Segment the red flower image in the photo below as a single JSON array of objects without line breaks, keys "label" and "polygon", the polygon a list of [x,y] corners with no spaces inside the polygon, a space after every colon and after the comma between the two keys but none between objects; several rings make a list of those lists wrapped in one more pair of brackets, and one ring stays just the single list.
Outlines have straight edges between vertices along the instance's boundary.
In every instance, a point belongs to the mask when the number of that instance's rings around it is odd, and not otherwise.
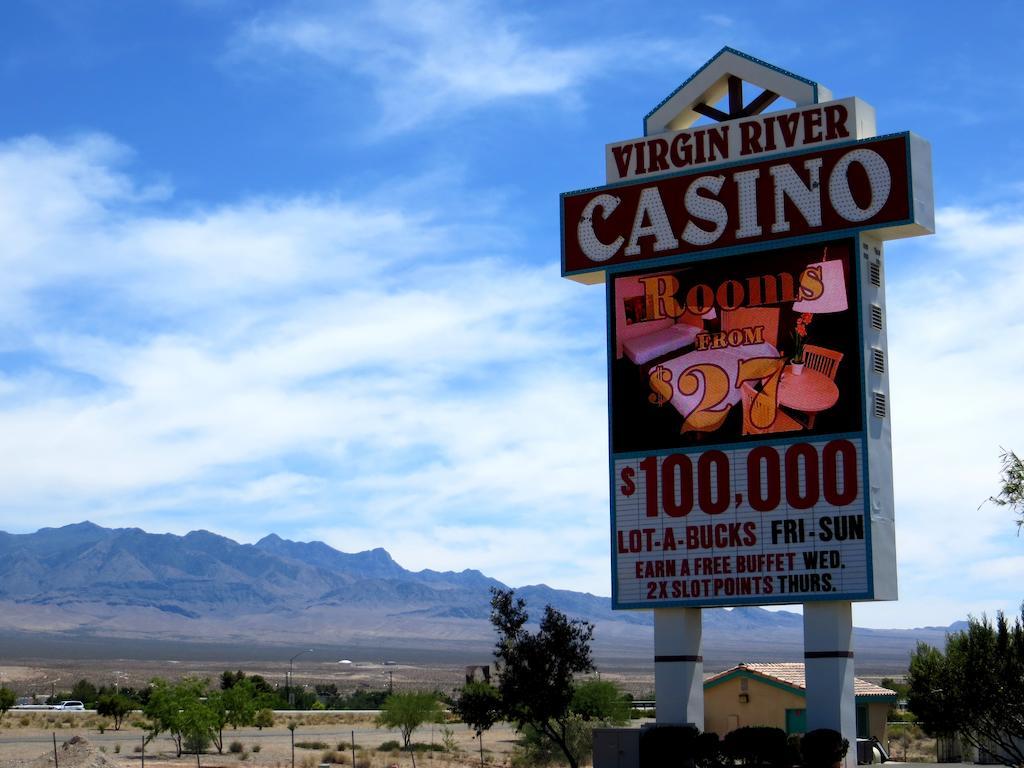
[{"label": "red flower image", "polygon": [[808,332],[808,326],[813,319],[813,314],[804,312],[796,318],[793,336],[794,343],[793,358],[794,362],[801,363],[803,359],[803,345]]}]

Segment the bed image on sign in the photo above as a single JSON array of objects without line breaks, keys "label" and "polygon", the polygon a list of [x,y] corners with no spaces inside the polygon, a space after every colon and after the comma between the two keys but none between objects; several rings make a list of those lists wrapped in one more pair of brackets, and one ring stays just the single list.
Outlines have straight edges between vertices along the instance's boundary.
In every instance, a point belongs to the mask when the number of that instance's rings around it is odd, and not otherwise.
[{"label": "bed image on sign", "polygon": [[642,365],[667,354],[691,346],[702,329],[687,323],[676,323],[642,335],[638,335],[622,341],[623,354],[636,365]]},{"label": "bed image on sign", "polygon": [[648,380],[651,389],[650,402],[659,405],[670,403],[684,419],[681,431],[712,432],[721,427],[733,406],[741,401],[741,386],[743,382],[769,380],[772,396],[784,363],[777,350],[772,344],[762,343],[689,352],[658,365],[650,372]]},{"label": "bed image on sign", "polygon": [[[680,313],[671,310],[664,301],[659,302],[646,295],[645,283],[637,276],[615,278],[615,350],[616,360],[625,357],[638,366],[642,366],[656,359],[685,349],[693,345],[697,335],[703,331],[705,321],[715,319],[717,315],[714,307],[709,307],[700,314],[684,311]],[[643,276],[645,280],[654,280],[662,275],[657,273]]]}]

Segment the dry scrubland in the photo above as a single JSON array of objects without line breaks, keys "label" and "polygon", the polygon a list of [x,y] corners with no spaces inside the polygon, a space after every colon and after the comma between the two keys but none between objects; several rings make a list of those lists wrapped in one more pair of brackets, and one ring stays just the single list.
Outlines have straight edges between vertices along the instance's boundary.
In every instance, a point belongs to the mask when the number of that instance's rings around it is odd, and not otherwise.
[{"label": "dry scrubland", "polygon": [[[12,710],[0,722],[0,768],[42,768],[53,765],[53,734],[57,737],[59,768],[141,767],[141,728],[130,724],[142,718],[138,713],[116,732],[98,715],[78,712],[29,712]],[[216,680],[223,671],[240,669],[263,676],[273,684],[284,685],[288,661],[235,662],[192,660],[134,661],[48,660],[0,665],[0,682],[23,694],[67,690],[82,678],[101,684],[141,687],[154,677],[175,680],[189,675]],[[297,715],[296,743],[316,748],[296,747],[295,766],[313,768],[329,761],[352,768],[351,735],[355,730],[357,768],[411,767],[408,754],[378,750],[385,741],[401,739],[397,732],[375,728],[371,717],[330,712]],[[294,684],[335,683],[343,694],[362,688],[380,689],[391,683],[395,690],[434,690],[450,693],[464,683],[464,665],[456,664],[385,663],[354,660],[349,666],[333,662],[307,662],[295,667]],[[255,727],[224,732],[224,754],[202,754],[200,766],[265,766],[269,768],[291,768],[289,718],[279,717],[275,727],[259,731]],[[414,733],[414,741],[449,748],[445,751],[417,753],[418,768],[453,768],[479,765],[478,745],[471,731],[459,722],[446,726],[426,726]],[[892,728],[889,747],[893,760],[935,762],[935,743],[914,726]],[[649,666],[632,665],[614,669],[602,668],[601,675],[639,698],[650,698],[655,683]],[[510,727],[500,724],[484,735],[485,758],[491,766],[509,766],[516,736]],[[162,735],[146,746],[146,768],[196,766],[194,754],[175,759],[173,743]],[[487,664],[489,657],[467,658],[465,664]],[[86,741],[62,746],[77,737]]]},{"label": "dry scrubland", "polygon": [[[199,757],[202,768],[215,766],[285,768],[291,767],[291,735],[286,723],[295,721],[295,766],[314,768],[323,763],[352,767],[351,737],[355,730],[357,768],[384,768],[395,765],[412,766],[408,753],[378,749],[384,742],[401,739],[396,731],[374,728],[372,718],[333,713],[310,713],[295,717],[279,717],[273,728],[225,730],[223,756],[212,749]],[[110,766],[139,768],[142,761],[141,746],[144,730],[127,724],[115,732],[107,725],[101,733],[103,718],[87,713],[10,712],[0,723],[0,767],[5,768],[42,768],[53,765],[53,733],[57,740],[57,755],[60,768],[105,768]],[[418,752],[416,762],[421,768],[450,768],[479,765],[479,746],[472,732],[460,723],[422,727],[413,734],[413,741],[434,745],[438,751]],[[145,761],[147,768],[189,767],[197,764],[193,753],[175,759],[174,745],[167,736],[160,736],[146,746]],[[511,729],[501,723],[484,735],[485,761],[493,766],[508,766],[515,736]]]},{"label": "dry scrubland", "polygon": [[[356,768],[412,768],[408,753],[378,749],[384,742],[401,738],[393,731],[375,728],[371,718],[333,713],[312,713],[292,718],[280,717],[273,728],[225,731],[224,754],[209,753],[199,756],[202,768],[250,767],[291,768],[291,736],[286,723],[295,720],[295,765],[304,768],[315,768],[324,763],[352,768],[351,737],[355,730]],[[54,765],[52,736],[56,733],[59,768],[141,768],[141,743],[143,731],[129,724],[116,732],[107,728],[101,733],[102,717],[80,713],[9,713],[0,724],[0,768],[46,768]],[[479,746],[472,732],[460,723],[423,727],[414,734],[414,741],[435,745],[440,751],[418,752],[416,762],[419,768],[472,768],[479,765]],[[896,761],[935,762],[935,741],[924,736],[914,725],[904,729],[896,728],[890,737],[890,755]],[[484,735],[485,762],[495,768],[511,766],[516,734],[507,724],[498,724]],[[196,756],[190,753],[175,759],[173,743],[163,735],[146,746],[145,766],[155,768],[188,768],[196,765]]]},{"label": "dry scrubland", "polygon": [[[377,750],[382,743],[401,738],[397,731],[374,728],[372,717],[330,712],[311,712],[292,717],[279,716],[273,728],[224,731],[224,755],[202,754],[200,766],[259,766],[291,768],[289,721],[296,721],[295,744],[318,745],[314,748],[296,747],[295,766],[315,767],[326,761],[352,768],[351,737],[355,730],[357,768],[385,768],[392,765],[412,766],[407,754]],[[92,713],[12,710],[0,721],[0,768],[53,767],[53,733],[57,737],[59,768],[100,768],[104,766],[140,766],[143,729],[129,723],[141,721],[141,713],[129,718],[119,731],[113,731],[110,722]],[[68,690],[80,679],[126,687],[143,687],[154,677],[176,680],[187,676],[206,678],[215,683],[223,671],[240,669],[263,676],[272,684],[284,685],[288,662],[236,662],[192,660],[132,661],[47,660],[0,666],[0,682],[23,694]],[[357,661],[347,666],[333,662],[295,664],[293,681],[296,686],[333,683],[345,694],[358,689],[433,690],[450,693],[464,683],[464,665],[403,664]],[[446,751],[417,753],[417,767],[450,768],[479,764],[479,747],[472,732],[461,723],[425,726],[413,733],[413,741],[450,748]],[[508,765],[515,735],[510,728],[498,725],[484,736],[485,758],[494,765]],[[173,742],[164,734],[146,746],[146,767],[197,765],[194,754],[175,759]],[[78,736],[86,741],[61,746]],[[486,656],[466,663],[488,663]],[[238,742],[237,752],[228,752],[233,742]],[[344,754],[337,748],[344,742]]]},{"label": "dry scrubland", "polygon": [[[128,660],[51,660],[0,665],[0,682],[16,690],[19,695],[34,693],[49,695],[51,690],[68,691],[78,680],[85,679],[97,684],[142,688],[157,676],[173,681],[189,676],[203,678],[216,682],[225,670],[242,670],[249,674],[259,674],[273,685],[284,686],[288,670],[288,652],[283,652],[284,661]],[[294,664],[293,679],[296,686],[334,683],[343,695],[359,689],[381,690],[390,686],[397,691],[438,691],[450,694],[465,683],[465,665],[486,665],[494,660],[488,653],[466,657],[463,663],[390,663],[354,660],[352,664],[342,665],[335,661],[328,662],[303,660]],[[601,666],[601,678],[616,683],[621,689],[637,698],[651,697],[654,688],[653,663],[639,664],[610,668]]]}]

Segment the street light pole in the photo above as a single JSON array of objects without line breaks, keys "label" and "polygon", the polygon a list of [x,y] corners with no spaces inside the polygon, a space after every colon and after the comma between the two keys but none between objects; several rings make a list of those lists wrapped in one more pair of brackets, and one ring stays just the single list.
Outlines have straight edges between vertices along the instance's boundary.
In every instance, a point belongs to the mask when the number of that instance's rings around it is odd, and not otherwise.
[{"label": "street light pole", "polygon": [[289,659],[289,668],[286,687],[289,707],[291,709],[294,705],[294,700],[292,690],[292,678],[293,664],[295,659],[302,655],[313,651],[314,649],[310,648],[301,651],[297,653]]}]

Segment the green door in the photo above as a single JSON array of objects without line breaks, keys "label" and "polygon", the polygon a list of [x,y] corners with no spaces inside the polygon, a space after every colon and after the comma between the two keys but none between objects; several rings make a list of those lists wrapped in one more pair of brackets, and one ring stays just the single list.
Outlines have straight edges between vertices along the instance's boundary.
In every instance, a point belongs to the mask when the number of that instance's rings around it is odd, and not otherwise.
[{"label": "green door", "polygon": [[786,731],[787,735],[802,734],[806,732],[806,709],[786,709]]},{"label": "green door", "polygon": [[856,706],[856,734],[858,738],[869,738],[871,734],[869,732],[870,728],[867,707],[864,703]]}]

